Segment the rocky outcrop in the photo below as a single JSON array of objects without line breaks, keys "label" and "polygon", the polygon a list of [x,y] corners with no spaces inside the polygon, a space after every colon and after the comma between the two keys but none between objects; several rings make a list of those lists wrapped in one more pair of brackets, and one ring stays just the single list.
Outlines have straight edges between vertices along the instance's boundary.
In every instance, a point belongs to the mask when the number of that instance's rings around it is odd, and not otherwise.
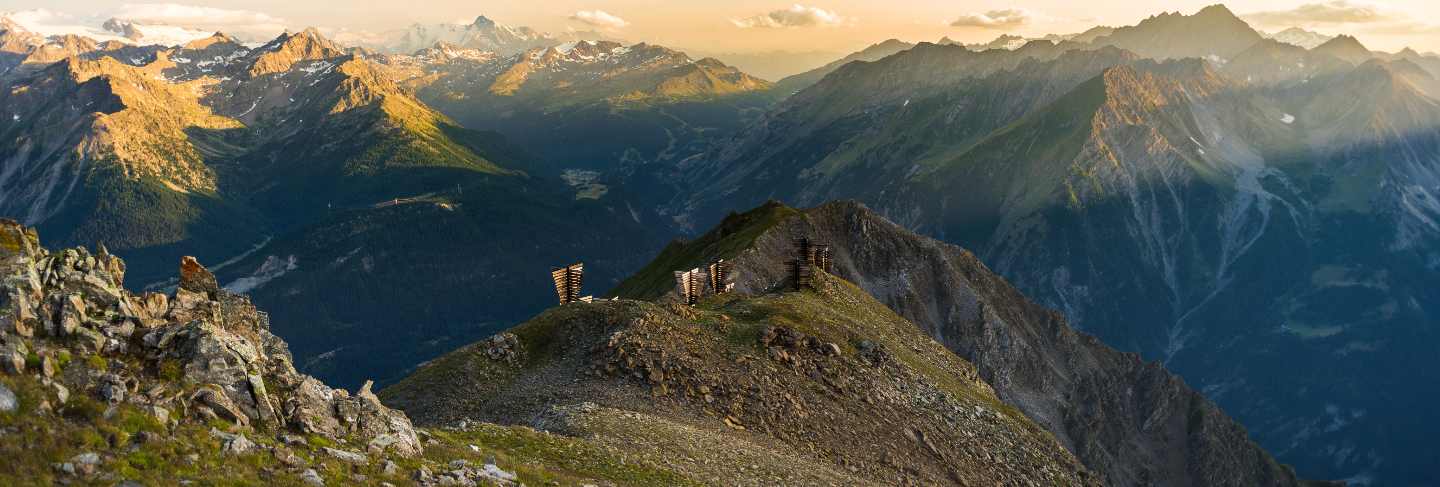
[{"label": "rocky outcrop", "polygon": [[[621,299],[572,304],[554,308],[496,338],[480,341],[430,362],[382,392],[385,399],[428,427],[478,421],[528,425],[554,434],[597,439],[633,454],[644,444],[659,444],[671,469],[713,485],[1102,485],[1102,480],[1023,414],[1003,405],[972,366],[853,285],[822,275],[814,291],[769,293],[731,300],[709,299],[695,307]],[[507,350],[516,350],[522,358],[512,361]],[[736,453],[757,459],[737,462]]]},{"label": "rocky outcrop", "polygon": [[[65,403],[69,394],[87,394],[112,405],[129,404],[176,421],[221,421],[250,430],[299,433],[365,444],[372,453],[414,457],[422,453],[421,442],[406,415],[383,406],[367,385],[354,394],[328,387],[313,378],[297,372],[285,341],[270,333],[267,315],[254,307],[247,297],[219,289],[215,277],[192,257],[181,260],[179,287],[171,294],[134,295],[123,288],[124,263],[101,248],[94,255],[81,247],[52,253],[41,247],[36,232],[9,220],[0,222],[0,356],[9,374],[39,368],[44,381],[54,385],[54,405]],[[56,357],[81,357],[108,364],[100,369],[71,366],[57,372]]]}]

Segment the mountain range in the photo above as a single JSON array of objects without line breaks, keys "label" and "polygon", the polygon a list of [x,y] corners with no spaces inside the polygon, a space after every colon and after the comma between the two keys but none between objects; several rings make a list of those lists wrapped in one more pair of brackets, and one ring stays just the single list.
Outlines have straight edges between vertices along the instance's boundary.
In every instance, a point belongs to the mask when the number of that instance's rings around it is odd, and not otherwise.
[{"label": "mountain range", "polygon": [[776,106],[734,141],[686,166],[701,189],[675,206],[697,222],[714,221],[726,207],[777,198],[800,205],[856,197],[905,227],[974,249],[996,271],[1106,342],[1163,362],[1248,425],[1261,443],[1316,477],[1422,484],[1435,481],[1421,466],[1434,462],[1434,452],[1422,446],[1428,426],[1395,432],[1386,418],[1412,416],[1435,398],[1431,391],[1399,385],[1434,381],[1433,366],[1405,368],[1433,345],[1426,269],[1432,266],[1435,212],[1432,175],[1438,166],[1435,57],[1376,53],[1343,35],[1309,50],[1263,38],[1222,7],[1209,7],[1193,15],[1162,14],[1086,44],[1030,43],[1016,50],[974,52],[959,46],[924,44],[875,62],[852,62]]},{"label": "mountain range", "polygon": [[[705,131],[715,127],[732,131],[743,123],[747,110],[759,110],[764,99],[753,94],[767,91],[771,84],[710,58],[696,60],[677,50],[642,43],[628,46],[608,41],[577,41],[556,46],[535,48],[510,56],[487,58],[457,45],[441,44],[409,56],[387,56],[383,62],[401,68],[397,77],[421,99],[469,127],[500,132],[517,143],[534,148],[537,155],[564,168],[606,169],[622,157],[648,163],[687,149],[678,144],[702,140]],[[594,127],[609,127],[619,139],[614,145],[595,144]]]},{"label": "mountain range", "polygon": [[583,40],[609,40],[606,36],[596,32],[569,32],[558,34],[544,33],[528,27],[502,25],[481,14],[472,23],[414,24],[404,29],[381,33],[378,37],[361,42],[360,46],[397,54],[408,54],[443,43],[469,49],[475,49],[495,53],[501,56],[509,56],[533,49],[551,47],[565,43]]},{"label": "mountain range", "polygon": [[[125,258],[134,290],[172,288],[172,263],[187,254],[211,263],[221,285],[252,296],[293,350],[296,368],[339,386],[374,378],[419,421],[438,422],[474,403],[429,403],[415,382],[437,364],[466,364],[475,357],[450,351],[525,321],[553,303],[549,268],[585,261],[587,293],[656,299],[672,284],[670,272],[744,249],[754,266],[775,266],[779,250],[702,234],[696,241],[724,240],[725,253],[663,242],[736,219],[729,212],[774,200],[818,209],[801,212],[769,204],[751,215],[804,213],[813,231],[829,234],[841,255],[832,294],[783,307],[872,300],[968,363],[997,398],[1110,485],[1294,484],[1296,475],[1380,485],[1434,484],[1430,389],[1413,385],[1435,383],[1433,278],[1440,198],[1440,57],[1410,50],[1377,53],[1354,38],[1301,31],[1259,32],[1221,5],[1190,14],[1164,13],[1132,25],[1035,38],[1004,36],[985,44],[883,42],[774,84],[720,61],[649,43],[623,43],[591,33],[548,34],[479,17],[470,24],[418,25],[348,46],[309,28],[253,44],[219,32],[169,45],[141,45],[159,31],[117,20],[109,27],[128,41],[36,34],[0,16],[0,214],[39,228],[49,246],[103,245]],[[514,383],[486,385],[532,409],[477,409],[474,416],[504,422],[543,412],[526,385],[547,376],[522,367]],[[828,478],[861,480],[908,467],[850,458]],[[917,481],[949,477],[940,454],[913,466]],[[621,320],[656,311],[608,304],[589,319]],[[544,370],[579,359],[577,349],[560,348]],[[773,284],[778,277],[747,266],[745,274]],[[555,325],[545,314],[516,332]],[[604,407],[636,400],[630,388]],[[910,436],[959,445],[930,431]],[[823,202],[856,199],[870,209]],[[740,286],[763,302],[766,288]]]},{"label": "mountain range", "polygon": [[[618,249],[644,248],[654,237],[601,191],[579,199],[576,189],[558,177],[531,175],[541,164],[496,133],[467,130],[417,99],[380,65],[359,57],[311,30],[283,35],[253,50],[222,34],[154,53],[153,58],[119,58],[109,50],[68,58],[15,81],[5,98],[4,149],[7,164],[0,180],[3,211],[39,228],[54,242],[102,242],[131,259],[133,283],[154,289],[169,285],[163,264],[189,253],[220,264],[215,267],[227,284],[247,290],[279,318],[276,329],[291,340],[300,362],[327,379],[348,383],[366,377],[393,377],[424,358],[486,334],[544,302],[544,292],[517,299],[506,294],[514,279],[540,287],[547,278],[510,269],[549,262],[601,252],[595,261],[620,260],[594,276],[595,282],[618,280],[627,266]],[[431,239],[423,248],[390,233],[401,224],[474,233],[463,240]],[[574,233],[577,241],[543,248],[487,237],[500,232]],[[336,341],[336,331],[375,327],[391,320],[406,319],[409,338],[377,340],[371,332]],[[431,279],[415,273],[417,258],[468,266],[472,277]],[[381,343],[391,347],[390,359],[356,369],[336,368],[325,360],[372,356]],[[386,274],[403,270],[418,280],[411,296],[387,291]],[[324,290],[304,287],[349,272],[368,277]],[[470,298],[479,291],[508,304],[497,307]],[[608,223],[602,227],[568,230],[579,220]],[[615,237],[599,228],[630,229]],[[615,241],[611,251],[600,251],[603,241]],[[431,299],[447,300],[454,306],[436,306]]]}]

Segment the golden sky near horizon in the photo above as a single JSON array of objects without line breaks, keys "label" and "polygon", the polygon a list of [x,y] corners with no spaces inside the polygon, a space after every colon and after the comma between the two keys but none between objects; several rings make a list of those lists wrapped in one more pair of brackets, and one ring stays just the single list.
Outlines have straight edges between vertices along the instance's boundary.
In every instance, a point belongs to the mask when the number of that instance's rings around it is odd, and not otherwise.
[{"label": "golden sky near horizon", "polygon": [[[1193,13],[1215,0],[1127,1],[1001,0],[739,0],[717,1],[683,0],[552,0],[536,1],[442,0],[400,1],[284,0],[188,0],[172,3],[84,0],[0,0],[0,11],[47,10],[56,18],[148,16],[155,18],[200,18],[222,29],[262,33],[269,29],[316,27],[359,34],[396,29],[413,23],[468,22],[481,13],[505,25],[526,25],[544,31],[599,30],[617,38],[713,52],[812,51],[848,52],[891,37],[910,41],[935,40],[943,36],[966,42],[983,42],[1005,33],[1027,36],[1077,32],[1096,25],[1129,25],[1166,10]],[[1440,51],[1440,3],[1433,0],[1389,0],[1385,2],[1342,0],[1243,0],[1225,4],[1258,29],[1274,32],[1294,25],[1327,34],[1351,33],[1372,49],[1393,51],[1408,46],[1423,52]]]}]

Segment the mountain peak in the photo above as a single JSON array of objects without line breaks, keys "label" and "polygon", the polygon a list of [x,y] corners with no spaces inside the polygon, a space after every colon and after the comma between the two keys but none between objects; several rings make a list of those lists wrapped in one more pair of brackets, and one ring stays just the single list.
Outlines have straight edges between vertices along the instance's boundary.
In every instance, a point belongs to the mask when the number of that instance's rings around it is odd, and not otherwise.
[{"label": "mountain peak", "polygon": [[1245,50],[1264,37],[1223,5],[1217,4],[1205,8],[1190,16],[1177,13],[1168,13],[1155,16],[1142,21],[1137,25],[1119,28],[1109,35],[1097,38],[1094,43],[1114,45],[1156,59],[1217,56],[1223,58],[1228,58]]},{"label": "mountain peak", "polygon": [[490,19],[484,15],[479,15],[470,26],[481,29],[493,29],[498,25],[491,19]]},{"label": "mountain peak", "polygon": [[311,27],[297,33],[284,33],[258,50],[264,52],[255,61],[250,71],[251,77],[287,71],[296,61],[328,59],[342,56],[346,53],[338,46],[326,38],[315,28]]},{"label": "mountain peak", "polygon": [[1333,39],[1333,37],[1297,27],[1292,27],[1272,34],[1266,35],[1266,38],[1308,49],[1312,49]]},{"label": "mountain peak", "polygon": [[293,37],[299,37],[313,41],[327,41],[324,35],[315,27],[311,26],[312,27],[307,27]]},{"label": "mountain peak", "polygon": [[181,46],[182,49],[189,50],[202,50],[218,44],[239,44],[239,41],[232,37],[218,31],[209,37],[193,40]]},{"label": "mountain peak", "polygon": [[1236,14],[1223,4],[1214,4],[1204,8],[1197,12],[1194,16],[1199,17],[1228,18],[1233,18],[1238,20],[1238,16]]},{"label": "mountain peak", "polygon": [[113,32],[133,41],[140,39],[143,35],[136,29],[134,24],[128,21],[113,17],[106,20],[101,27],[108,31]]},{"label": "mountain peak", "polygon": [[1337,36],[1324,44],[1322,44],[1322,47],[1328,46],[1332,48],[1336,47],[1357,48],[1365,49],[1364,45],[1354,36],[1342,34]]},{"label": "mountain peak", "polygon": [[1374,57],[1372,52],[1362,44],[1355,37],[1347,35],[1341,35],[1316,47],[1313,51],[1330,55],[1354,64],[1361,64]]}]

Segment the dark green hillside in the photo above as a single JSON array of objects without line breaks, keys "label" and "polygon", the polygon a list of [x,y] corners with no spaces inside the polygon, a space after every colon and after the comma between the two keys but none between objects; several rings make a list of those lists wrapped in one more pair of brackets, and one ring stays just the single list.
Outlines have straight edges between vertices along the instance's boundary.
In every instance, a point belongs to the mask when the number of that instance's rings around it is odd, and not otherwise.
[{"label": "dark green hillside", "polygon": [[280,274],[248,292],[271,312],[277,332],[290,342],[299,367],[334,384],[357,384],[369,378],[385,381],[399,377],[417,363],[511,325],[553,304],[555,298],[548,273],[551,267],[583,260],[587,265],[585,293],[600,295],[641,264],[664,236],[635,222],[625,207],[611,198],[581,199],[557,180],[509,176],[477,177],[451,173],[448,184],[393,205],[391,199],[372,207],[337,209],[316,222],[283,234],[261,251],[225,270],[224,282]]},{"label": "dark green hillside", "polygon": [[774,201],[743,213],[731,213],[716,228],[693,240],[678,240],[670,243],[644,268],[627,278],[611,291],[609,295],[633,299],[655,299],[675,288],[673,271],[693,268],[707,264],[716,259],[731,259],[752,246],[755,239],[774,226],[792,217],[802,215],[799,211]]},{"label": "dark green hillside", "polygon": [[685,157],[702,152],[740,130],[770,105],[763,94],[741,94],[698,99],[637,101],[613,103],[607,101],[566,107],[555,110],[503,109],[486,100],[468,98],[455,100],[428,95],[422,91],[425,100],[467,128],[498,132],[534,153],[547,173],[557,173],[565,169],[618,170],[644,163],[661,162],[672,164]]},{"label": "dark green hillside", "polygon": [[149,178],[129,182],[103,168],[86,177],[81,188],[73,194],[65,209],[39,227],[49,245],[67,245],[103,243],[113,252],[127,257],[131,266],[129,276],[131,285],[142,286],[165,279],[174,272],[164,270],[184,255],[194,255],[217,260],[241,253],[263,238],[268,230],[264,218],[254,211],[216,194],[176,192]]}]

